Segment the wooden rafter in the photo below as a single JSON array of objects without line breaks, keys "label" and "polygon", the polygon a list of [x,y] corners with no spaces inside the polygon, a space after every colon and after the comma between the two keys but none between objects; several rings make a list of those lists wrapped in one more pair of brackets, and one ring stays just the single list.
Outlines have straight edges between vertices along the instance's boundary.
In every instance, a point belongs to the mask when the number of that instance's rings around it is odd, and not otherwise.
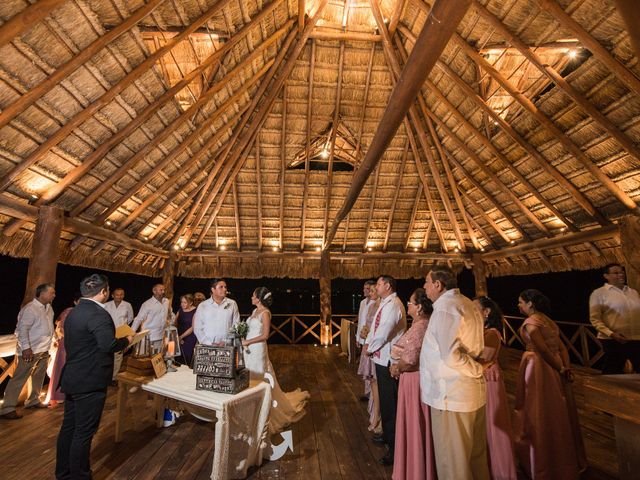
[{"label": "wooden rafter", "polygon": [[[419,253],[371,252],[350,252],[344,253],[331,251],[331,260],[336,261],[343,260],[347,261],[402,260],[445,261],[449,260],[459,262],[465,259],[471,260],[471,256],[467,254],[453,253],[431,253],[423,252]],[[322,254],[321,252],[274,252],[270,251],[258,252],[254,251],[232,252],[226,251],[214,252],[203,250],[192,250],[190,251],[181,251],[178,258],[201,257],[208,258],[212,257],[242,259],[251,259],[255,260],[263,258],[271,258],[291,260],[319,260]]]},{"label": "wooden rafter", "polygon": [[261,251],[263,247],[262,220],[262,195],[261,164],[260,141],[259,132],[256,136],[254,143],[255,154],[256,180],[257,206],[256,210],[257,220],[258,242],[258,251]]},{"label": "wooden rafter", "polygon": [[404,246],[404,251],[407,251],[409,247],[417,214],[419,202],[422,195],[422,183],[418,183],[416,194],[413,204],[412,211],[409,222],[405,237]]},{"label": "wooden rafter", "polygon": [[392,13],[390,17],[388,30],[390,35],[393,36],[395,33],[406,2],[406,0],[397,0]]},{"label": "wooden rafter", "polygon": [[306,4],[305,0],[298,0],[298,29],[300,33],[302,33],[304,29],[305,24],[306,8]]},{"label": "wooden rafter", "polygon": [[614,0],[618,11],[623,20],[624,21],[637,57],[640,58],[640,11],[637,2],[634,0]]},{"label": "wooden rafter", "polygon": [[378,165],[375,174],[370,203],[369,210],[365,232],[364,240],[362,250],[365,251],[367,250],[367,246],[369,239],[370,229],[375,209],[375,205],[380,172],[381,167],[382,166]]},{"label": "wooden rafter", "polygon": [[[194,30],[204,23],[221,10],[230,0],[218,0],[208,11],[197,19],[182,33],[174,37],[161,48],[149,56],[96,100],[84,108],[35,149],[29,156],[21,161],[10,170],[0,182],[0,191],[4,190],[24,171],[44,157],[48,152],[70,134],[76,128],[110,102],[119,94],[154,65],[156,61],[173,48],[190,34]],[[182,85],[183,81],[189,81],[199,73],[199,69],[194,69],[188,76],[176,85],[180,85],[180,89],[187,85]],[[110,138],[107,142],[111,141],[117,134]],[[217,58],[213,53],[211,57]],[[174,87],[168,91],[173,91]]]},{"label": "wooden rafter", "polygon": [[371,48],[371,51],[368,64],[365,85],[363,100],[359,122],[358,133],[358,139],[354,156],[357,160],[360,152],[362,148],[362,137],[366,110],[370,86],[371,77],[376,46],[374,43]]},{"label": "wooden rafter", "polygon": [[234,216],[236,236],[236,248],[239,253],[241,250],[241,234],[240,219],[239,210],[237,189],[237,185],[235,181],[233,182],[232,195],[234,211]]},{"label": "wooden rafter", "polygon": [[404,175],[409,149],[409,142],[407,138],[405,142],[400,168],[396,182],[396,186],[387,222],[387,226],[383,246],[383,251],[386,253],[391,232],[397,204]]},{"label": "wooden rafter", "polygon": [[282,106],[282,126],[280,150],[280,188],[279,211],[279,248],[284,249],[284,213],[285,195],[286,173],[287,168],[286,165],[287,160],[286,155],[286,149],[287,145],[286,141],[287,117],[287,105],[288,91],[286,82],[283,89]]},{"label": "wooden rafter", "polygon": [[65,0],[40,0],[29,5],[24,9],[8,20],[0,26],[0,48],[10,42],[16,37],[20,36],[23,32],[42,20],[47,16],[59,5]]},{"label": "wooden rafter", "polygon": [[303,196],[301,212],[301,228],[300,251],[304,251],[306,222],[306,206],[308,194],[310,169],[310,155],[312,107],[314,76],[316,42],[312,39],[311,43],[309,77],[309,89],[307,101],[306,124],[305,153],[305,170],[303,190]]},{"label": "wooden rafter", "polygon": [[[504,230],[494,221],[488,213],[484,211],[480,205],[466,192],[462,188],[461,186],[457,186],[459,191],[465,200],[477,210],[479,211],[481,215],[491,226],[505,242],[507,244],[509,244],[511,240]],[[493,243],[489,235],[485,235],[485,238]]]},{"label": "wooden rafter", "polygon": [[[147,4],[137,10],[129,17],[119,25],[97,39],[81,51],[70,60],[61,66],[45,80],[22,95],[14,102],[6,107],[0,114],[0,128],[4,127],[8,123],[19,114],[24,111],[31,105],[37,101],[71,73],[84,64],[107,45],[129,30],[150,13],[165,0],[150,0]],[[34,5],[40,6],[41,1]],[[4,28],[8,24],[4,24],[1,28]]]}]

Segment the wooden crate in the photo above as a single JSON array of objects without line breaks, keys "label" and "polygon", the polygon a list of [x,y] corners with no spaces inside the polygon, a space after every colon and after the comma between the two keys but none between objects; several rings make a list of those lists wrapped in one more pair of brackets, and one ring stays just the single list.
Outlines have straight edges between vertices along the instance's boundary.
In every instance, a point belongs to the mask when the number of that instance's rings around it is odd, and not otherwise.
[{"label": "wooden crate", "polygon": [[237,376],[234,378],[216,377],[197,375],[196,378],[196,390],[206,390],[220,393],[235,394],[249,387],[249,372],[247,369],[243,369],[237,372]]},{"label": "wooden crate", "polygon": [[235,378],[238,370],[238,360],[239,352],[235,346],[215,346],[197,345],[194,350],[193,371],[196,375],[215,377]]}]

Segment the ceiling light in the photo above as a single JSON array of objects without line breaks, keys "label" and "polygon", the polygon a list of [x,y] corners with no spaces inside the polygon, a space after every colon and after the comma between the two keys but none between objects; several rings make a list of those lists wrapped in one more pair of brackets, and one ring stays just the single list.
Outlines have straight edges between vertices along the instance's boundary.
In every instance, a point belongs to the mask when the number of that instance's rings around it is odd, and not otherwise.
[{"label": "ceiling light", "polygon": [[368,247],[367,249],[370,253],[372,251],[372,247]]},{"label": "ceiling light", "polygon": [[321,247],[319,245],[317,248],[316,246],[316,251],[319,252],[321,251]]},{"label": "ceiling light", "polygon": [[31,194],[30,196],[32,200],[37,200],[38,198],[39,197],[35,194]]},{"label": "ceiling light", "polygon": [[321,151],[320,155],[323,159],[327,159],[329,157],[329,153],[331,153],[325,148]]},{"label": "ceiling light", "polygon": [[577,57],[578,55],[578,51],[575,49],[569,49],[567,53],[568,56],[573,59]]},{"label": "ceiling light", "polygon": [[112,226],[113,224],[110,220],[106,220],[105,224],[108,226]]},{"label": "ceiling light", "polygon": [[455,253],[459,253],[460,251],[461,250],[457,247],[455,247],[454,251]]},{"label": "ceiling light", "polygon": [[563,226],[560,230],[561,232],[565,232],[567,231],[567,227],[565,226]]},{"label": "ceiling light", "polygon": [[418,250],[418,247],[414,247],[413,250],[414,252],[418,252],[419,248]]},{"label": "ceiling light", "polygon": [[222,251],[226,250],[226,245],[222,244],[219,246],[220,250],[224,250]]},{"label": "ceiling light", "polygon": [[143,236],[143,240],[147,241],[148,239],[148,237],[147,236]]},{"label": "ceiling light", "polygon": [[272,249],[275,253],[276,252],[280,249],[276,246],[273,246]]},{"label": "ceiling light", "polygon": [[173,247],[174,250],[178,250],[180,249],[180,245],[177,244],[176,243]]},{"label": "ceiling light", "polygon": [[483,252],[485,251],[485,248],[483,247],[481,247],[480,251]]},{"label": "ceiling light", "polygon": [[516,241],[514,240],[510,240],[510,244],[512,244],[512,245],[516,243]]}]

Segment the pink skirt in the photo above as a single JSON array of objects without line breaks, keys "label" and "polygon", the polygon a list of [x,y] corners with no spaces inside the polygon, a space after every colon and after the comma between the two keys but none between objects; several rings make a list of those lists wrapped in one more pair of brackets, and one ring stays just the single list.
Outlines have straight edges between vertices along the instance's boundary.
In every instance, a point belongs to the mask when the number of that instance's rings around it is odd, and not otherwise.
[{"label": "pink skirt", "polygon": [[360,357],[359,367],[357,373],[365,379],[376,379],[375,369],[375,365],[371,357],[363,353]]},{"label": "pink skirt", "polygon": [[487,443],[491,475],[493,480],[516,480],[517,476],[514,458],[513,445],[513,435],[509,408],[504,383],[499,365],[495,363],[484,372],[486,382],[487,402],[486,406],[487,434]]},{"label": "pink skirt", "polygon": [[393,480],[426,480],[437,479],[435,459],[431,429],[430,413],[428,405],[422,403],[420,399],[420,375],[418,371],[404,373],[400,376],[396,420],[396,432],[394,457]]},{"label": "pink skirt", "polygon": [[59,340],[58,347],[52,368],[52,372],[48,388],[48,398],[50,402],[52,400],[62,402],[65,400],[65,396],[58,387],[62,370],[66,362],[66,351],[64,347],[64,340]]}]

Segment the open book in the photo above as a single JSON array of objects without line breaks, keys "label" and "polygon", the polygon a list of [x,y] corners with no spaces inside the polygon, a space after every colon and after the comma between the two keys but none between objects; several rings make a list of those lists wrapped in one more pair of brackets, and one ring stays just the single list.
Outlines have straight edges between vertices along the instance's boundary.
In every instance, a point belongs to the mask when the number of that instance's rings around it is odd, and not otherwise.
[{"label": "open book", "polygon": [[123,338],[129,336],[133,336],[133,339],[129,346],[130,347],[140,342],[150,330],[149,329],[143,330],[137,333],[127,324],[123,324],[116,328],[115,335],[116,338]]}]

